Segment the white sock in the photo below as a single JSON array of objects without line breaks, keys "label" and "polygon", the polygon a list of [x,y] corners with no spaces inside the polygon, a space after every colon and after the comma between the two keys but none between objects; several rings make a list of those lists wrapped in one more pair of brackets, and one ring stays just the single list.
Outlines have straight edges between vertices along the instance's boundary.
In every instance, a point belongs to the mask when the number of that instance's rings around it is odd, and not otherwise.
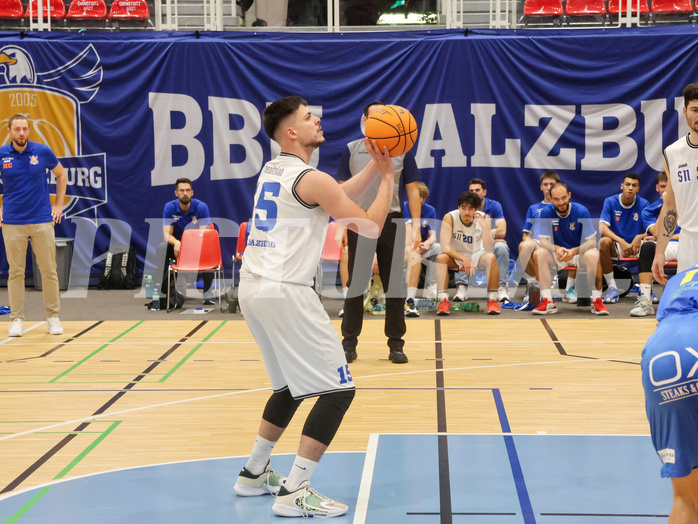
[{"label": "white sock", "polygon": [[598,298],[601,298],[602,292],[601,290],[594,289],[591,291],[591,295],[592,301],[594,301]]},{"label": "white sock", "polygon": [[498,291],[489,291],[488,289],[488,299],[491,300],[497,301],[497,299]]},{"label": "white sock", "polygon": [[535,276],[530,276],[526,274],[525,277],[529,285],[536,285],[538,284],[537,280]]},{"label": "white sock", "polygon": [[438,300],[441,301],[445,299],[448,299],[448,292],[446,291],[439,291],[438,294]]},{"label": "white sock", "polygon": [[549,288],[545,289],[541,289],[541,298],[544,298],[551,302],[552,302],[552,290]]},{"label": "white sock", "polygon": [[251,454],[245,467],[248,471],[254,475],[258,475],[264,472],[266,466],[269,461],[271,454],[276,443],[265,439],[258,435],[257,436]]},{"label": "white sock", "polygon": [[342,289],[343,297],[345,300],[348,292],[348,287],[344,287]]},{"label": "white sock", "polygon": [[650,298],[651,297],[652,285],[650,284],[640,284],[640,295],[643,296]]},{"label": "white sock", "polygon": [[613,287],[617,288],[617,286],[614,277],[613,272],[607,274],[603,274],[604,277],[606,281],[608,288]]},{"label": "white sock", "polygon": [[407,292],[407,299],[416,299],[417,289],[416,287],[408,287]]},{"label": "white sock", "polygon": [[310,480],[312,474],[318,463],[308,459],[303,458],[297,455],[291,470],[286,480],[285,485],[286,489],[290,492],[296,491],[299,488],[300,484],[306,480]]},{"label": "white sock", "polygon": [[576,277],[569,277],[567,278],[566,287],[566,291],[567,291],[573,288],[576,280]]}]

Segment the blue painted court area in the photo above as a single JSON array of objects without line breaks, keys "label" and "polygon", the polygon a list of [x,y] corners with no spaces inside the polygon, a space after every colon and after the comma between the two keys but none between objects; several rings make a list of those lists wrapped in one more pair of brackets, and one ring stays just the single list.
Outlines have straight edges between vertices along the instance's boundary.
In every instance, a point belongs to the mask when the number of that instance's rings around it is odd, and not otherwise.
[{"label": "blue painted court area", "polygon": [[[313,483],[324,494],[351,505],[349,514],[332,522],[363,524],[435,524],[444,522],[483,524],[543,523],[548,524],[629,524],[666,522],[671,505],[671,481],[659,478],[659,463],[648,437],[634,436],[470,435],[372,435],[367,453],[328,453],[315,472]],[[53,484],[0,500],[0,523],[103,524],[255,523],[285,522],[271,513],[272,497],[243,498],[235,496],[231,488],[246,459],[241,457],[159,465],[113,472]],[[282,473],[290,469],[294,456],[283,455],[272,457],[273,466]]]}]

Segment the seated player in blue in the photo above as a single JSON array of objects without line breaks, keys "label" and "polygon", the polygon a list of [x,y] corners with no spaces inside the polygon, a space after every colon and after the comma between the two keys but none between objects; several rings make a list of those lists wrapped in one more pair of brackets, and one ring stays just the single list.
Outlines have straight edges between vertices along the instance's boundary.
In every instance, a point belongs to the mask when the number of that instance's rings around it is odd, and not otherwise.
[{"label": "seated player in blue", "polygon": [[599,242],[600,261],[603,275],[608,287],[604,301],[609,304],[618,302],[620,295],[613,273],[613,261],[621,257],[636,257],[639,253],[642,241],[646,235],[641,218],[642,211],[648,204],[647,200],[637,195],[640,187],[639,175],[633,173],[628,173],[624,177],[621,187],[622,193],[605,198],[600,220],[600,226],[601,238]]},{"label": "seated player in blue", "polygon": [[[555,183],[560,182],[559,175],[553,171],[545,171],[540,177],[540,188],[543,195],[543,200],[532,205],[528,208],[522,230],[522,240],[519,246],[519,262],[524,271],[524,274],[527,281],[527,296],[528,290],[537,285],[535,276],[536,271],[532,256],[533,252],[539,248],[539,240],[534,228],[534,224],[539,219],[542,209],[551,204],[550,193],[550,189]],[[576,297],[570,301],[576,303]],[[568,281],[573,280],[568,277]]]},{"label": "seated player in blue", "polygon": [[599,261],[599,253],[596,247],[596,232],[593,226],[588,209],[582,205],[575,202],[570,202],[571,193],[565,183],[556,183],[550,190],[552,204],[543,209],[539,221],[535,227],[539,236],[541,249],[536,250],[533,255],[541,288],[541,302],[532,312],[537,315],[557,313],[557,307],[552,297],[550,266],[555,264],[558,270],[568,266],[580,267],[580,262],[585,265],[592,297],[591,312],[596,315],[608,315],[608,311],[601,299],[601,279]]},{"label": "seated player in blue", "polygon": [[415,301],[422,264],[426,265],[426,273],[424,285],[424,297],[433,300],[437,299],[437,289],[435,272],[437,255],[441,252],[440,245],[436,240],[436,231],[437,227],[436,212],[434,207],[425,203],[429,193],[428,187],[422,182],[417,182],[421,205],[420,224],[413,224],[409,210],[408,200],[403,203],[403,214],[407,224],[413,227],[420,227],[420,237],[421,241],[415,251],[411,240],[413,236],[408,228],[406,236],[408,255],[408,262],[407,277],[408,281],[407,296],[405,307],[405,317],[418,317],[419,313],[415,305]]},{"label": "seated player in blue", "polygon": [[657,313],[658,326],[643,348],[641,364],[643,388],[645,393],[646,409],[654,447],[662,462],[661,476],[671,478],[673,489],[673,504],[669,519],[672,524],[695,524],[698,520],[698,435],[698,314],[698,265],[676,275],[668,281],[662,295]]},{"label": "seated player in blue", "polygon": [[[508,280],[510,251],[505,239],[507,225],[501,205],[498,201],[486,198],[487,191],[485,181],[477,177],[469,181],[469,192],[477,194],[481,201],[479,211],[491,218],[493,225],[491,232],[494,242],[493,253],[496,259],[499,270],[499,285],[496,299],[500,302],[510,302],[508,291]],[[457,294],[453,297],[456,302],[467,300],[467,293],[468,275],[462,271],[456,273]]]},{"label": "seated player in blue", "polygon": [[[161,277],[161,291],[165,297],[167,293],[167,264],[178,259],[183,232],[188,227],[198,227],[203,229],[212,227],[210,213],[207,204],[193,197],[194,193],[190,179],[180,177],[175,183],[175,199],[166,203],[163,209],[163,231],[164,241],[157,249],[158,270],[155,277]],[[214,296],[210,288],[213,281],[213,273],[202,273],[203,283],[203,305],[213,305]]]},{"label": "seated player in blue", "polygon": [[[654,314],[653,303],[659,302],[652,291],[653,275],[651,270],[656,250],[657,221],[663,204],[663,196],[667,189],[668,179],[667,174],[663,171],[658,173],[656,189],[660,196],[658,200],[646,206],[642,212],[643,227],[647,234],[642,244],[639,255],[639,289],[638,298],[634,307],[630,312],[630,316],[637,317],[642,317]],[[678,242],[680,227],[677,226],[665,252],[666,261],[677,261],[678,249]]]}]

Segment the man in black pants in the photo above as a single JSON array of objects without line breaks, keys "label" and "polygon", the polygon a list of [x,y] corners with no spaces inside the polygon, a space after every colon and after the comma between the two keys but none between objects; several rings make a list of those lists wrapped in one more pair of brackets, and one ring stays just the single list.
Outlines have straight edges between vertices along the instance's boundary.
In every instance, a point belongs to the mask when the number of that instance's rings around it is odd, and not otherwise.
[{"label": "man in black pants", "polygon": [[[377,241],[364,238],[349,230],[347,235],[349,279],[348,284],[349,289],[344,304],[344,314],[342,324],[343,345],[347,362],[350,363],[357,358],[358,337],[361,333],[363,317],[363,295],[371,275],[373,254],[376,254],[379,272],[386,296],[385,334],[388,338],[389,358],[393,363],[407,363],[408,359],[403,350],[406,327],[404,317],[404,305],[406,297],[404,266],[405,225],[400,206],[400,185],[405,188],[409,207],[414,224],[420,221],[421,204],[417,183],[420,179],[414,155],[408,154],[393,158],[396,173],[393,200],[383,230]],[[337,173],[338,180],[342,183],[363,169],[371,159],[361,139],[349,143],[343,153]],[[356,203],[365,210],[375,198],[377,188],[376,184],[366,190]],[[361,122],[363,130],[369,115],[386,104],[376,101],[365,106]],[[419,243],[419,228],[415,228],[416,235],[412,248],[417,250]]]}]

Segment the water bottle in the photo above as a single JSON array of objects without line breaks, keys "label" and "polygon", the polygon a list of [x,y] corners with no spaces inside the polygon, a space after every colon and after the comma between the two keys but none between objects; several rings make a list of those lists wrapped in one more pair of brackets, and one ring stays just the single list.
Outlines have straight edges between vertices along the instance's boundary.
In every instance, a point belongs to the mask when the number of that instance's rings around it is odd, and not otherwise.
[{"label": "water bottle", "polygon": [[146,299],[152,299],[153,297],[154,286],[153,279],[151,275],[144,275],[144,283]]},{"label": "water bottle", "polygon": [[152,296],[153,299],[152,304],[151,310],[158,311],[160,310],[160,295],[159,291],[158,286],[154,288]]}]

